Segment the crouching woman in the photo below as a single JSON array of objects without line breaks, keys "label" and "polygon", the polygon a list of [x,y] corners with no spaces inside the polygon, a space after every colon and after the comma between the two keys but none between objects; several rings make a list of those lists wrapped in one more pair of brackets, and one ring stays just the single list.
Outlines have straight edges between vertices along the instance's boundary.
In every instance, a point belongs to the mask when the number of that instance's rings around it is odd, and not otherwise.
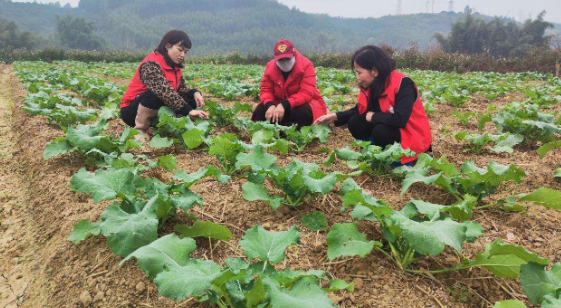
[{"label": "crouching woman", "polygon": [[121,101],[121,118],[128,125],[137,129],[143,138],[150,140],[151,136],[149,130],[152,119],[156,117],[159,109],[163,106],[169,107],[175,111],[177,115],[203,118],[208,119],[207,113],[196,108],[204,108],[204,100],[199,90],[186,88],[182,74],[182,70],[185,56],[192,46],[190,39],[185,32],[173,30],[164,35],[156,50],[141,61]]},{"label": "crouching woman", "polygon": [[[369,45],[361,48],[354,53],[351,64],[360,88],[357,105],[353,108],[336,113],[330,113],[318,118],[313,124],[333,123],[337,126],[347,125],[350,132],[355,139],[371,141],[375,145],[383,147],[397,142],[401,144],[403,149],[409,149],[418,154],[426,152],[431,148],[432,140],[429,121],[416,85],[411,79],[401,72],[396,71],[395,62],[381,48]],[[400,164],[406,164],[416,161],[417,155],[413,157],[402,156]]]}]

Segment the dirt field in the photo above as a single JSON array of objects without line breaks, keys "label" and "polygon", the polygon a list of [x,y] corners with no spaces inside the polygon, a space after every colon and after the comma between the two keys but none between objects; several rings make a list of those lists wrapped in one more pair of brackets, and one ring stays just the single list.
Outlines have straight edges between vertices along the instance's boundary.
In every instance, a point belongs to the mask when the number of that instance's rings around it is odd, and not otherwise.
[{"label": "dirt field", "polygon": [[[158,296],[156,288],[132,261],[119,268],[121,258],[111,253],[104,237],[92,238],[76,245],[66,240],[76,222],[82,219],[97,220],[108,203],[94,203],[88,196],[72,192],[69,184],[71,176],[85,164],[78,156],[68,155],[47,160],[41,159],[45,145],[63,133],[60,129],[49,126],[45,118],[24,113],[21,107],[26,92],[9,65],[0,65],[0,166],[1,233],[0,244],[0,307],[209,307],[191,300],[180,303]],[[355,282],[355,293],[337,292],[330,295],[338,307],[490,307],[497,301],[507,299],[526,299],[517,281],[497,278],[486,270],[476,269],[447,274],[410,275],[398,269],[380,253],[375,252],[364,258],[344,258],[330,262],[327,258],[326,232],[314,233],[301,226],[300,218],[303,214],[317,210],[324,212],[330,224],[353,221],[348,213],[341,213],[341,197],[333,193],[307,203],[295,210],[282,207],[275,211],[261,202],[248,202],[241,195],[241,181],[235,179],[226,185],[207,178],[193,186],[193,191],[203,196],[205,206],[191,210],[198,218],[220,223],[230,228],[234,235],[228,245],[218,241],[197,240],[196,257],[210,259],[221,264],[229,257],[244,257],[237,243],[245,231],[255,225],[261,225],[268,230],[286,230],[296,224],[302,234],[299,247],[289,247],[286,261],[277,267],[307,270],[318,269],[326,271],[329,278],[338,278]],[[493,160],[501,164],[515,164],[528,173],[521,184],[507,183],[491,200],[531,191],[542,186],[561,190],[561,183],[553,181],[554,170],[561,165],[561,151],[557,148],[540,161],[535,147],[518,147],[513,154],[466,154],[459,143],[444,132],[465,130],[451,114],[453,107],[438,104],[438,110],[430,116],[434,139],[434,157],[446,156],[449,161],[458,165],[471,159],[480,167]],[[484,228],[484,235],[473,244],[464,245],[463,256],[471,257],[491,241],[501,237],[506,242],[521,245],[554,263],[561,261],[561,213],[537,206],[530,207],[528,215],[492,209],[477,211],[474,217]],[[436,188],[416,184],[401,197],[401,182],[391,178],[378,178],[362,175],[355,180],[378,198],[399,209],[412,198],[443,204],[450,196]],[[300,160],[320,162],[328,155],[317,150],[323,147],[342,148],[353,141],[346,129],[336,127],[327,144],[314,143],[297,156]],[[179,169],[193,172],[209,164],[218,165],[218,161],[203,150],[188,151],[177,147],[173,152],[177,159]],[[412,268],[442,267],[459,263],[456,255],[449,247],[444,254],[436,258],[426,257],[413,264]],[[357,222],[360,230],[376,241],[382,238],[374,222]],[[466,111],[485,112],[487,107],[475,100],[467,105]],[[148,150],[146,154],[156,157],[173,150]],[[118,119],[111,123],[112,130],[121,131],[125,127]],[[347,167],[337,161],[333,169],[344,171]],[[171,173],[159,170],[161,178],[171,178]],[[507,102],[499,100],[493,104],[500,105]],[[173,230],[161,230],[166,234]],[[468,129],[475,132],[475,126]]]}]

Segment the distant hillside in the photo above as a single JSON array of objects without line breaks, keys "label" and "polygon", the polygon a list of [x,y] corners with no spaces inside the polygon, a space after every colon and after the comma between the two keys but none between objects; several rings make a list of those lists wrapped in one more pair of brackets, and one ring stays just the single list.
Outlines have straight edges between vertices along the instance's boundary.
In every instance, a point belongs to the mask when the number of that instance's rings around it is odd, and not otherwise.
[{"label": "distant hillside", "polygon": [[[362,19],[354,18],[337,18],[322,14],[308,14],[271,0],[81,0],[78,8],[64,7],[31,3],[22,3],[0,2],[0,17],[15,21],[20,29],[34,31],[44,35],[54,35],[56,24],[56,15],[62,16],[69,15],[83,17],[96,23],[99,34],[108,41],[113,49],[140,49],[147,50],[155,47],[165,32],[171,29],[183,29],[189,34],[193,42],[193,53],[198,55],[223,54],[234,51],[249,52],[258,54],[269,53],[274,43],[281,38],[291,39],[299,49],[305,52],[350,52],[365,44],[387,44],[397,48],[410,46],[412,42],[422,48],[433,44],[432,36],[437,32],[446,33],[450,32],[450,25],[464,15],[460,13],[444,12],[437,14],[421,14]],[[485,19],[492,17],[479,16]]]},{"label": "distant hillside", "polygon": [[23,2],[5,2],[0,0],[0,17],[15,22],[20,30],[28,30],[44,36],[54,35],[56,28],[56,17],[57,15],[62,17],[68,15],[79,17],[84,17],[85,13],[77,8],[63,7],[57,4],[21,3]]}]

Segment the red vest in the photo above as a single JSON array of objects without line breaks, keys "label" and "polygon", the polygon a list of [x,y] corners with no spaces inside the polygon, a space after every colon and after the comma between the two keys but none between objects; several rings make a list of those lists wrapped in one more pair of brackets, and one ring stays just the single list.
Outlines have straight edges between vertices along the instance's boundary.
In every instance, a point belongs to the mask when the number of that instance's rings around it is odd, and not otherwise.
[{"label": "red vest", "polygon": [[122,108],[127,107],[136,97],[138,95],[148,90],[148,89],[141,81],[139,75],[139,69],[142,64],[149,61],[153,61],[157,62],[162,69],[163,73],[165,77],[168,81],[171,86],[177,91],[179,88],[182,74],[182,70],[179,68],[173,68],[169,66],[165,60],[164,56],[157,52],[153,52],[143,59],[137,68],[136,72],[125,93],[122,98],[120,106]]},{"label": "red vest", "polygon": [[[426,152],[429,148],[432,142],[432,135],[430,130],[430,126],[427,115],[424,109],[419,93],[418,93],[416,102],[414,103],[411,115],[405,127],[400,129],[401,135],[401,145],[403,149],[410,149],[418,154]],[[390,107],[395,107],[395,97],[400,87],[402,79],[407,76],[401,72],[393,71],[386,81],[386,86],[384,91],[379,98],[379,103],[381,112],[390,113]],[[358,107],[360,115],[367,112],[370,88],[366,90],[361,89],[358,99]],[[416,160],[418,156],[410,157],[403,156],[400,163],[404,164]]]}]

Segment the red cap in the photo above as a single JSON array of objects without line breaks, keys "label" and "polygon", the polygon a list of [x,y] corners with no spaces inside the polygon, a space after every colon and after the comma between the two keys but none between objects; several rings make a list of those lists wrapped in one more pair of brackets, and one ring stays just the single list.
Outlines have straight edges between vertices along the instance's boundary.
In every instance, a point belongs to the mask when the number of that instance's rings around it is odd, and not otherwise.
[{"label": "red cap", "polygon": [[294,47],[292,43],[289,40],[285,39],[281,39],[275,44],[274,49],[274,60],[277,61],[284,58],[293,58],[294,56]]}]

